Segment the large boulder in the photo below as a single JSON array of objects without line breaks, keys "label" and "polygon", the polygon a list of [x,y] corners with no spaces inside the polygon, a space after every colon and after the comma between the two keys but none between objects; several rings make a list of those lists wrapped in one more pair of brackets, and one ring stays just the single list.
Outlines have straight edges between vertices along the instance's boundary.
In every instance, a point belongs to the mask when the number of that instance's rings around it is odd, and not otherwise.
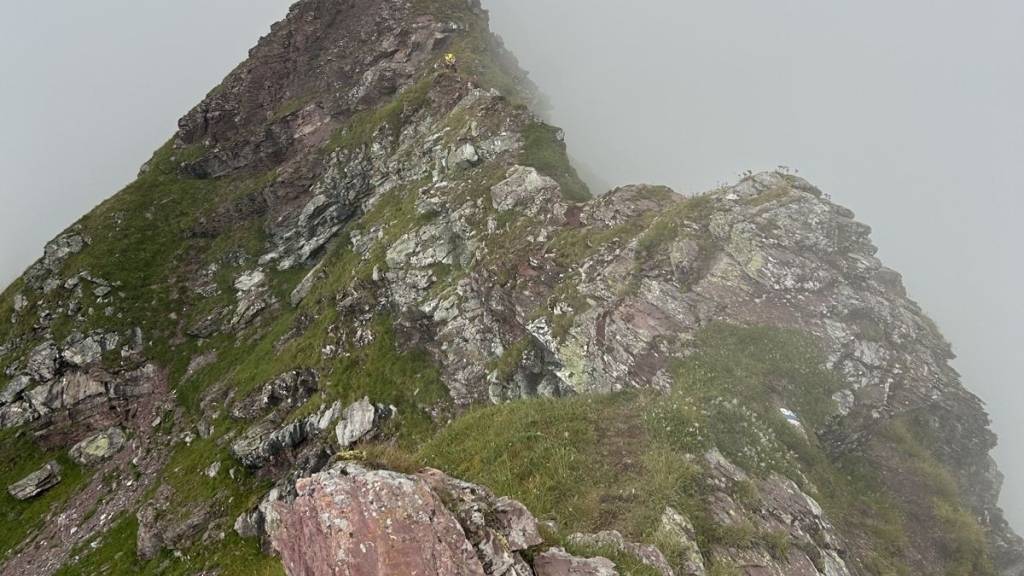
[{"label": "large boulder", "polygon": [[287,572],[293,575],[344,576],[407,575],[436,576],[485,576],[484,569],[459,524],[440,499],[422,479],[389,471],[370,471],[351,466],[331,470],[297,481],[297,498],[291,503],[273,503],[273,521],[268,523],[269,536],[274,550],[280,554]]},{"label": "large boulder", "polygon": [[339,444],[343,449],[349,448],[361,440],[372,438],[379,430],[384,421],[392,417],[395,411],[393,407],[372,404],[367,397],[347,407],[344,412],[341,420],[336,427],[336,433]]},{"label": "large boulder", "polygon": [[97,464],[115,455],[124,447],[126,439],[124,432],[119,427],[113,427],[89,437],[76,444],[70,451],[70,455],[78,464],[89,466]]},{"label": "large boulder", "polygon": [[40,469],[34,472],[23,479],[8,487],[8,493],[17,500],[28,500],[40,495],[58,484],[61,480],[61,466],[55,461],[50,461]]},{"label": "large boulder", "polygon": [[307,438],[307,429],[304,421],[297,421],[279,428],[275,427],[271,422],[263,422],[251,428],[240,438],[233,443],[230,450],[232,455],[241,463],[248,468],[257,469],[269,464],[288,451],[300,446]]}]

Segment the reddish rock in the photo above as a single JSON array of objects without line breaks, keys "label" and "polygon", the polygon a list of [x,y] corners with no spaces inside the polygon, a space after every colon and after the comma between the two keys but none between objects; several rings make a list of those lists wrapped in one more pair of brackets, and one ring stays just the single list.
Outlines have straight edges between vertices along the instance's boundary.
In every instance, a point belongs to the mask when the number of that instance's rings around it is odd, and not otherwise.
[{"label": "reddish rock", "polygon": [[276,502],[272,510],[274,517],[267,525],[273,548],[280,554],[289,576],[386,576],[399,575],[436,576],[484,576],[484,571],[460,525],[429,486],[421,479],[387,471],[368,471],[354,466],[325,472],[297,482],[297,499],[290,503]]}]

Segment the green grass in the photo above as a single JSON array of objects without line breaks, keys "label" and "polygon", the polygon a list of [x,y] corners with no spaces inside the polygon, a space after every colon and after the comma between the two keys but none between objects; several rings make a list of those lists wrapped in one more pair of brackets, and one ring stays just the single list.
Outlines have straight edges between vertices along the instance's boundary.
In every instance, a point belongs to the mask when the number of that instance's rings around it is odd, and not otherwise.
[{"label": "green grass", "polygon": [[379,129],[386,127],[391,138],[397,139],[403,119],[414,114],[427,103],[429,91],[433,84],[434,76],[428,75],[400,92],[394,99],[378,107],[357,113],[341,128],[336,131],[327,144],[327,150],[352,149],[368,145]]},{"label": "green grass", "polygon": [[304,108],[315,99],[307,94],[306,96],[297,97],[287,100],[277,108],[271,118],[271,122],[275,122],[281,120],[298,112]]},{"label": "green grass", "polygon": [[947,567],[946,576],[987,576],[995,574],[985,532],[979,521],[963,504],[960,488],[952,475],[938,460],[929,446],[931,438],[911,417],[903,417],[889,422],[881,437],[891,446],[898,448],[902,456],[902,467],[915,481],[919,493],[932,502],[932,509],[924,513],[931,516],[937,528],[933,531],[939,535],[938,546]]},{"label": "green grass", "polygon": [[[699,470],[690,459],[714,446],[755,472],[777,470],[790,473],[797,457],[786,443],[808,442],[788,433],[790,428],[774,406],[783,401],[802,414],[809,425],[826,418],[833,377],[820,367],[820,352],[801,334],[781,330],[715,325],[700,334],[696,353],[676,367],[676,390],[667,398],[656,394],[636,393],[576,397],[558,401],[538,399],[479,409],[459,418],[419,451],[420,461],[519,499],[538,515],[556,520],[568,531],[618,529],[635,539],[652,539],[666,505],[685,511],[698,525],[703,543],[729,542],[735,545],[768,545],[773,549],[783,548],[776,535],[752,532],[739,534],[710,525],[701,500],[705,490]],[[774,454],[752,454],[749,447],[762,444]],[[748,410],[736,409],[730,398],[756,406]],[[721,403],[710,402],[712,396],[727,398]],[[765,443],[762,438],[774,436],[781,439]]]},{"label": "green grass", "polygon": [[[14,430],[0,431],[0,529],[0,562],[8,555],[10,551],[41,525],[48,512],[58,508],[89,480],[89,473],[67,458],[63,451],[45,451],[36,446],[28,435]],[[48,460],[56,460],[62,466],[61,483],[40,496],[27,501],[19,501],[8,495],[7,487],[42,467]]]},{"label": "green grass", "polygon": [[57,572],[57,576],[92,576],[102,574],[135,574],[141,576],[190,576],[204,570],[215,569],[220,576],[284,576],[285,572],[279,559],[263,555],[256,540],[241,540],[232,530],[228,529],[224,541],[186,551],[181,557],[167,552],[148,562],[139,561],[136,556],[136,542],[138,526],[133,515],[119,519],[110,530],[96,541],[97,546],[87,546],[77,552],[77,560],[65,566]]},{"label": "green grass", "polygon": [[562,194],[565,199],[576,202],[583,202],[593,198],[587,186],[580,178],[568,157],[565,142],[559,137],[560,129],[540,122],[532,122],[523,129],[524,144],[520,159],[521,164],[535,168],[538,172],[555,180],[560,185]]}]

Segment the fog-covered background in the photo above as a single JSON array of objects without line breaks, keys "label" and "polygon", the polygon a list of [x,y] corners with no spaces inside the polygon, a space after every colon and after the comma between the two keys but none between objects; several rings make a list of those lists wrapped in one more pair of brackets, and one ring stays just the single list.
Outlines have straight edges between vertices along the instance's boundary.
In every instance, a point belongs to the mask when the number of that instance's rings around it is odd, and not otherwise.
[{"label": "fog-covered background", "polygon": [[[791,166],[872,225],[885,262],[903,273],[910,291],[943,328],[961,357],[956,363],[969,386],[987,400],[1003,443],[996,456],[1007,475],[1004,504],[1017,529],[1024,528],[1024,454],[1017,439],[1024,402],[1018,357],[1023,345],[1024,307],[1021,300],[1024,188],[1016,171],[1024,166],[1024,4],[1013,0],[929,0],[830,2],[803,0],[483,0],[493,14],[493,25],[550,98],[552,120],[566,129],[571,151],[593,180],[611,185],[632,182],[666,183],[687,194],[706,190],[747,170]],[[290,0],[102,0],[98,2],[0,0],[0,175],[0,284],[7,285],[40,253],[43,243],[132,178],[138,166],[173,132],[176,119],[218,83],[274,21],[284,15]]]}]

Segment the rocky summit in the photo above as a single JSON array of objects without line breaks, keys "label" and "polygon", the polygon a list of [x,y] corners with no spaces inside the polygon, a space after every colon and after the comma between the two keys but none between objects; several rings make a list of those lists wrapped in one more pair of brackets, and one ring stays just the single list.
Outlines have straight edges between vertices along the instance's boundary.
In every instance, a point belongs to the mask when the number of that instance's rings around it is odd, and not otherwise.
[{"label": "rocky summit", "polygon": [[983,407],[950,366],[951,346],[905,291],[899,274],[880,263],[868,228],[812,184],[788,172],[761,173],[693,197],[646,184],[592,194],[571,165],[562,132],[540,118],[540,93],[494,35],[477,0],[300,0],[227,78],[180,121],[177,133],[142,167],[138,179],[60,234],[0,299],[0,482],[0,574],[579,576],[1024,575],[1024,545],[996,506],[1002,478],[989,454],[996,442]]}]

